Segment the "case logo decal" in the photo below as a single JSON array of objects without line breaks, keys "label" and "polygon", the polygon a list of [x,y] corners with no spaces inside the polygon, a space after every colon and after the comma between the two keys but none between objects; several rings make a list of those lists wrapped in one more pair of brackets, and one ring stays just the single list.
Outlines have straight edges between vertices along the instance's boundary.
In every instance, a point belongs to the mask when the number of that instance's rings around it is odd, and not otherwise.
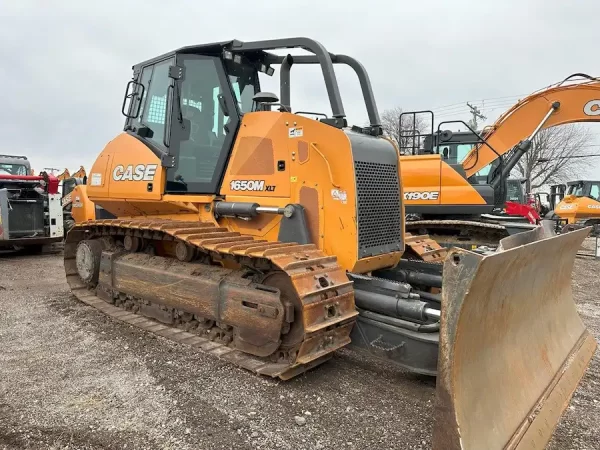
[{"label": "case logo decal", "polygon": [[596,116],[600,115],[600,100],[589,100],[584,106],[584,113],[589,116]]},{"label": "case logo decal", "polygon": [[113,169],[112,176],[115,181],[153,181],[158,165],[156,164],[150,164],[146,165],[142,164],[137,165],[129,165],[125,167],[122,165],[118,165]]}]

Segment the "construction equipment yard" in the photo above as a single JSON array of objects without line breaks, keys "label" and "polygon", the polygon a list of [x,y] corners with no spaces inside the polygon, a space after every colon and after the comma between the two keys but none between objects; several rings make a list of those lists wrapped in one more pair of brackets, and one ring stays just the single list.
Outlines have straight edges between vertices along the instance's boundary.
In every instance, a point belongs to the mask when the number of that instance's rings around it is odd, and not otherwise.
[{"label": "construction equipment yard", "polygon": [[[425,449],[431,447],[436,379],[409,373],[369,356],[346,349],[336,352],[333,359],[318,368],[287,382],[257,376],[245,370],[190,348],[115,320],[76,300],[65,281],[62,254],[24,255],[0,255],[0,442],[1,449],[45,448],[58,449],[158,448],[173,449],[258,449],[392,448]],[[600,355],[596,353],[557,428],[548,449],[599,449],[598,424],[600,420]],[[579,314],[596,339],[600,338],[600,261],[584,256],[576,258],[573,276],[573,288]],[[585,251],[591,252],[595,241],[589,238],[584,243]]]}]

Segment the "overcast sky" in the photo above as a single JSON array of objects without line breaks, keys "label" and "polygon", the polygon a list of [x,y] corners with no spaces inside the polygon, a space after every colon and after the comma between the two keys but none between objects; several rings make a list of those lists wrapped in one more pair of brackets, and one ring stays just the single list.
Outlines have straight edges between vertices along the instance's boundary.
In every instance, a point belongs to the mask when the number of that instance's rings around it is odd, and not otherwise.
[{"label": "overcast sky", "polygon": [[[45,167],[77,169],[82,163],[88,171],[103,146],[122,130],[124,119],[120,111],[125,85],[131,77],[131,65],[181,46],[229,39],[252,40],[306,35],[322,42],[331,52],[350,54],[363,63],[369,72],[380,111],[395,106],[411,109],[436,109],[442,119],[468,118],[465,102],[471,101],[481,106],[490,123],[521,96],[578,72],[600,76],[598,51],[600,0],[506,0],[334,1],[236,1],[126,0],[78,1],[16,0],[2,2],[0,9],[0,78],[2,89],[0,113],[0,153],[27,154],[37,172]],[[323,83],[317,71],[301,67],[292,72],[292,102],[294,108],[330,112]],[[346,112],[351,123],[364,124],[367,118],[358,83],[352,72],[342,67],[337,72]],[[586,175],[600,178],[600,157]],[[598,137],[593,144],[600,144],[600,125],[592,129]]]}]

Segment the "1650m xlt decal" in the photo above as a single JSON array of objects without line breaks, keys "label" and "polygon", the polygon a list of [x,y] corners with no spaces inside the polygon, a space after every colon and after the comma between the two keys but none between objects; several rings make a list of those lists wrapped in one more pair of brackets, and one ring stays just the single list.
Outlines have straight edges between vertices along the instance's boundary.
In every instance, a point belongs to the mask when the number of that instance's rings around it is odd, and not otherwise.
[{"label": "1650m xlt decal", "polygon": [[232,180],[230,183],[230,189],[234,191],[268,191],[272,192],[275,191],[275,185],[266,185],[264,180]]}]

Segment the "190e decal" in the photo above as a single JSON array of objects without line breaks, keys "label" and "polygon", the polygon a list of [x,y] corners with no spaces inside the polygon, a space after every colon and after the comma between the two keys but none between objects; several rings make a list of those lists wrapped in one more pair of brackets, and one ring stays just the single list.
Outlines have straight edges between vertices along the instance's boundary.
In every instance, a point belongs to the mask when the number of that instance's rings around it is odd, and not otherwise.
[{"label": "190e decal", "polygon": [[413,191],[409,192],[404,192],[404,200],[439,200],[439,191],[424,191],[420,192]]},{"label": "190e decal", "polygon": [[275,191],[275,185],[266,185],[264,180],[232,180],[230,183],[230,189],[233,191]]}]

